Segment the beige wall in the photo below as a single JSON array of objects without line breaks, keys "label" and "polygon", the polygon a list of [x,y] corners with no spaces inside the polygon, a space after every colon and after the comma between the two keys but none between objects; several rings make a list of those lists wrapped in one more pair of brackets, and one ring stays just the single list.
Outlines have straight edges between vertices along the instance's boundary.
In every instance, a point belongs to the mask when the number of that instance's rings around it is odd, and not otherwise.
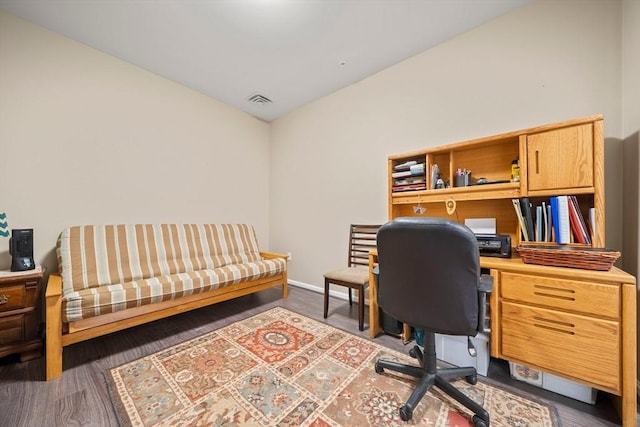
[{"label": "beige wall", "polygon": [[[35,260],[57,270],[53,251],[57,236],[64,227],[77,224],[145,223],[162,222],[247,222],[255,225],[262,246],[268,250],[269,236],[268,212],[269,200],[269,125],[208,97],[0,11],[0,211],[6,211],[11,228],[34,228]],[[8,239],[0,237],[0,269],[9,268]]]},{"label": "beige wall", "polygon": [[[386,160],[388,155],[599,113],[604,113],[606,138],[615,142],[608,150],[614,152],[611,158],[620,160],[621,106],[621,1],[537,1],[300,109],[271,123],[271,244],[276,249],[293,251],[289,277],[295,282],[318,288],[323,284],[323,272],[345,264],[349,222],[384,222],[387,218]],[[617,248],[622,246],[620,189],[607,186],[607,245]],[[607,162],[607,181],[619,182],[619,165]]]}]

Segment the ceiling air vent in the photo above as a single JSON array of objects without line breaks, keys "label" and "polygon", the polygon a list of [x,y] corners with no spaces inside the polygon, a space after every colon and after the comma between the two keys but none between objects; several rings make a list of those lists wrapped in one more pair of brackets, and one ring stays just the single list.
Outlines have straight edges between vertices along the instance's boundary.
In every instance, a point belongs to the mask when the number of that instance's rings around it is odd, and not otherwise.
[{"label": "ceiling air vent", "polygon": [[264,105],[272,103],[273,101],[267,97],[263,95],[258,93],[255,93],[248,97],[248,101],[255,104],[259,104]]}]

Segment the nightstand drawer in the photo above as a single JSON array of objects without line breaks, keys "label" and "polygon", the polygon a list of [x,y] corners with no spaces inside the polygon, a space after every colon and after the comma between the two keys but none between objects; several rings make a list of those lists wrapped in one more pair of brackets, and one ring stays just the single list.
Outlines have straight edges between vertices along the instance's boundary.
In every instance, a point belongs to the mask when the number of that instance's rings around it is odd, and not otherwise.
[{"label": "nightstand drawer", "polygon": [[38,267],[32,271],[20,272],[0,271],[0,357],[12,354],[19,354],[21,362],[33,359],[41,356],[42,341],[41,337],[39,301],[41,294],[41,281],[46,270],[44,267]]},{"label": "nightstand drawer", "polygon": [[22,315],[17,315],[4,317],[0,318],[0,345],[4,345],[13,343],[24,339],[23,333],[24,315],[20,314]]},{"label": "nightstand drawer", "polygon": [[501,304],[502,326],[500,335],[502,352],[506,357],[539,367],[550,372],[581,379],[614,392],[620,392],[620,328],[617,322],[522,305],[503,301]]},{"label": "nightstand drawer", "polygon": [[12,310],[13,309],[24,308],[25,288],[22,284],[17,286],[0,287],[0,311]]},{"label": "nightstand drawer", "polygon": [[582,313],[595,315],[599,317],[619,318],[620,302],[619,286],[560,279],[541,276],[527,275],[511,273],[502,273],[501,278],[501,297],[518,302],[523,302]]}]

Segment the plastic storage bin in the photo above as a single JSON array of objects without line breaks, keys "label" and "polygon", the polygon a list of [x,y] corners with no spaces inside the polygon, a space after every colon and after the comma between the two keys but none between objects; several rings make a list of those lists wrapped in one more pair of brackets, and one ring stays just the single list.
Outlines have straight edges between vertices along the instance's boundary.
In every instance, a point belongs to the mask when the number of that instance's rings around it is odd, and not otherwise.
[{"label": "plastic storage bin", "polygon": [[485,376],[487,375],[490,359],[490,337],[486,334],[480,333],[471,339],[476,349],[477,354],[475,358],[469,354],[467,336],[456,336],[436,334],[436,351],[438,359],[457,366],[462,367],[470,366],[476,368],[478,374]]},{"label": "plastic storage bin", "polygon": [[597,396],[597,390],[590,387],[549,373],[522,365],[517,363],[509,362],[510,371],[511,377],[517,380],[529,383],[550,391],[590,404],[595,404]]}]

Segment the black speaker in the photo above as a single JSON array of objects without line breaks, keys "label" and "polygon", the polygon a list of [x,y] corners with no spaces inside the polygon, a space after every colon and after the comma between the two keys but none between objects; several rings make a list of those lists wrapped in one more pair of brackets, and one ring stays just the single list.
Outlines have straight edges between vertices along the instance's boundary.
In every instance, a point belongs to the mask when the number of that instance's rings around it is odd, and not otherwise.
[{"label": "black speaker", "polygon": [[35,269],[35,264],[33,258],[33,229],[12,229],[12,236],[9,242],[9,250],[12,257],[11,267],[11,271],[22,271]]}]

